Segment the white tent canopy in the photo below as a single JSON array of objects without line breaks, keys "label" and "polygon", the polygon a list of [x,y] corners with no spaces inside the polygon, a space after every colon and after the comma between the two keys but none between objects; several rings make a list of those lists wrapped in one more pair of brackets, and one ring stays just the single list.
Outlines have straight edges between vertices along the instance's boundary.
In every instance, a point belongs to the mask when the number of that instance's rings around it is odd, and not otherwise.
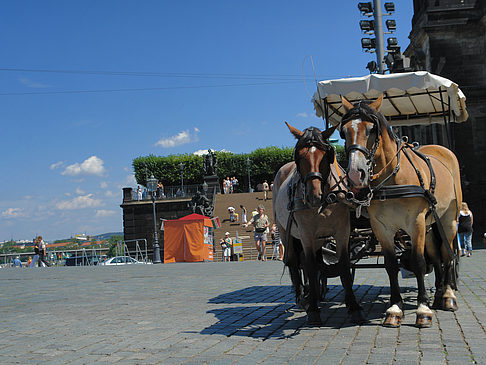
[{"label": "white tent canopy", "polygon": [[372,74],[361,77],[322,81],[318,83],[318,90],[314,95],[312,99],[317,116],[326,118],[325,111],[327,107],[327,121],[332,125],[339,124],[344,111],[341,102],[341,95],[353,103],[362,100],[375,99],[384,93],[384,100],[380,110],[393,126],[439,123],[444,124],[446,115],[457,123],[464,122],[468,119],[465,102],[466,97],[455,83],[445,78],[423,71],[413,72],[382,75],[380,74]]}]

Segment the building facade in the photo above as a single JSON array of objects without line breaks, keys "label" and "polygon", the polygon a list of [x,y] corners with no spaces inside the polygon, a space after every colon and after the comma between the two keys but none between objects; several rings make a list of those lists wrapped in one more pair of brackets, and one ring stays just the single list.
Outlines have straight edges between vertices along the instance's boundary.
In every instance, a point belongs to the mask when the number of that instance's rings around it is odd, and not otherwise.
[{"label": "building facade", "polygon": [[[466,105],[470,116],[467,122],[452,125],[452,147],[458,158],[460,164],[463,189],[463,198],[468,204],[474,214],[475,241],[479,241],[486,230],[486,208],[484,204],[486,200],[486,0],[414,0],[414,13],[410,37],[410,44],[405,53],[411,60],[416,69],[425,70],[456,82],[467,97]],[[443,126],[435,126],[432,131],[417,127],[409,128],[402,133],[409,134],[413,140],[417,140],[422,143],[438,143],[446,145]]]}]

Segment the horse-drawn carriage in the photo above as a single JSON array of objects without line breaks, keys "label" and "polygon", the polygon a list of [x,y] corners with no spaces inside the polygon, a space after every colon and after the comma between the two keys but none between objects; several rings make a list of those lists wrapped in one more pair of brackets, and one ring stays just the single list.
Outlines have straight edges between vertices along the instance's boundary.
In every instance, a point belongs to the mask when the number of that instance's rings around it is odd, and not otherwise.
[{"label": "horse-drawn carriage", "polygon": [[[456,235],[457,216],[462,200],[459,166],[454,154],[454,136],[451,122],[465,122],[468,116],[465,106],[465,97],[457,85],[447,79],[424,72],[369,76],[320,82],[313,98],[316,114],[325,119],[327,129],[322,133],[315,128],[300,131],[289,125],[290,132],[298,139],[294,154],[294,162],[283,166],[275,178],[274,193],[274,214],[287,247],[286,260],[296,292],[297,301],[302,301],[308,315],[309,322],[321,322],[316,300],[319,296],[319,276],[327,277],[340,276],[345,290],[345,300],[355,322],[364,320],[351,288],[355,269],[370,267],[385,267],[390,278],[391,298],[384,325],[395,327],[401,323],[403,305],[397,276],[399,265],[404,266],[416,275],[418,286],[418,305],[416,325],[420,327],[430,327],[432,317],[424,284],[424,274],[433,267],[436,279],[436,292],[433,307],[452,311],[457,309],[454,292],[458,270],[458,253]],[[410,143],[397,127],[418,125],[430,126],[424,133],[434,141],[434,145],[420,146],[416,143]],[[340,167],[327,140],[336,129],[346,142],[347,170]],[[375,255],[379,246],[385,259],[385,264],[363,264],[359,262],[364,256]],[[446,145],[448,149],[436,144]]]}]

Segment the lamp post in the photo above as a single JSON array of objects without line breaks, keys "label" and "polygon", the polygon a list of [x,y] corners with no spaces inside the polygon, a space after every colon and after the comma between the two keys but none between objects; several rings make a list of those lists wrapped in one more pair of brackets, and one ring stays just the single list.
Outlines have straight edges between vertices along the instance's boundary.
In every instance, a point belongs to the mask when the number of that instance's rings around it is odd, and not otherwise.
[{"label": "lamp post", "polygon": [[185,196],[184,191],[183,178],[184,164],[181,162],[179,165],[180,172],[181,176],[181,192],[182,196]]},{"label": "lamp post", "polygon": [[161,263],[160,252],[160,248],[158,240],[157,228],[156,221],[156,216],[155,199],[157,187],[157,181],[152,174],[150,178],[147,181],[147,189],[151,194],[153,209],[154,234],[153,253],[153,264]]},{"label": "lamp post", "polygon": [[248,192],[252,192],[250,176],[250,168],[251,162],[248,156],[246,160],[247,165],[248,181],[249,186],[248,188]]}]

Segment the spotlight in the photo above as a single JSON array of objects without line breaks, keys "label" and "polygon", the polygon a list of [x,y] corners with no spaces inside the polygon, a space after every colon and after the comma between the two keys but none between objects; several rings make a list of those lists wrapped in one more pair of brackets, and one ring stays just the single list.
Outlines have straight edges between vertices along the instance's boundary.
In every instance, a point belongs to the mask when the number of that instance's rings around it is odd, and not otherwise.
[{"label": "spotlight", "polygon": [[365,32],[369,32],[374,30],[374,22],[369,20],[361,20],[360,22],[360,26],[361,30]]},{"label": "spotlight", "polygon": [[358,8],[360,12],[364,14],[368,14],[373,12],[372,3],[370,2],[361,2],[359,3],[358,4]]},{"label": "spotlight", "polygon": [[399,49],[397,38],[393,37],[387,39],[387,50],[392,51],[397,51],[395,50]]},{"label": "spotlight", "polygon": [[386,24],[387,29],[392,32],[396,30],[396,21],[392,19],[388,19],[390,20],[386,20],[385,24]]},{"label": "spotlight", "polygon": [[377,63],[375,61],[371,61],[367,63],[366,70],[367,68],[370,72],[371,73],[369,74],[374,73],[377,71],[378,67]]},{"label": "spotlight", "polygon": [[376,42],[375,38],[362,38],[361,40],[361,44],[363,49],[368,50],[376,48]]},{"label": "spotlight", "polygon": [[395,6],[393,2],[388,2],[384,3],[384,5],[386,12],[391,13],[395,11]]}]

